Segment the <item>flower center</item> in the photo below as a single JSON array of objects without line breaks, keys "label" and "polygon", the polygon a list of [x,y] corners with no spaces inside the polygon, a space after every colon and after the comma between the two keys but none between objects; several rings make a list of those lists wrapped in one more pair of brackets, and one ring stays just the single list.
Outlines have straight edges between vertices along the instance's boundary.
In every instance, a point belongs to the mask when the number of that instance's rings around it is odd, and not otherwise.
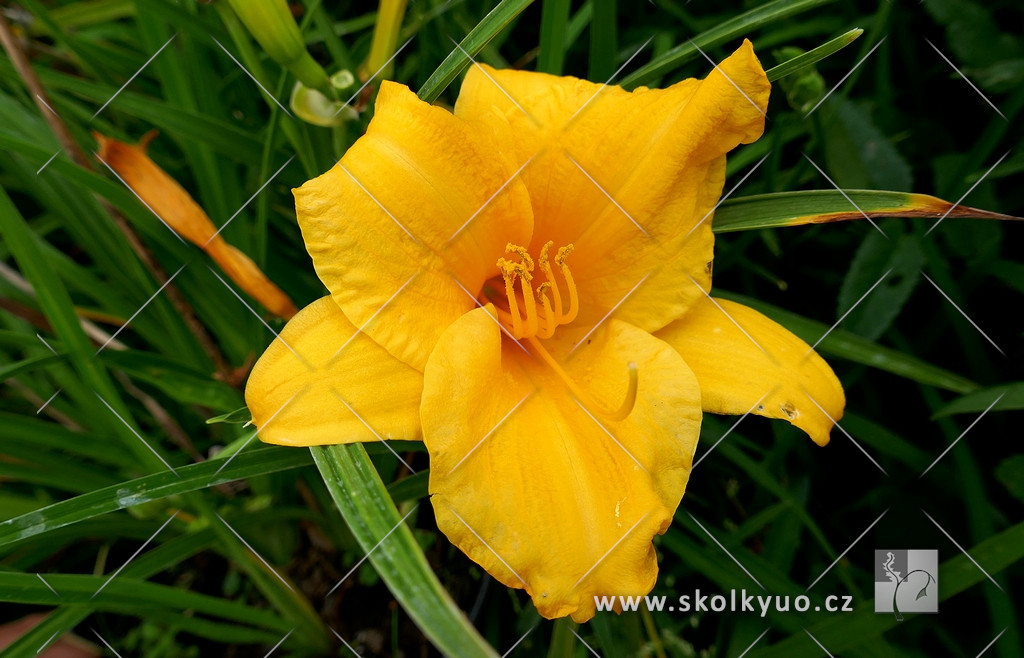
[{"label": "flower center", "polygon": [[[535,263],[526,248],[509,243],[506,247],[506,253],[518,255],[518,262],[499,257],[497,264],[503,278],[507,310],[496,307],[499,319],[515,340],[525,340],[530,346],[530,351],[539,357],[563,381],[574,397],[586,410],[614,421],[624,420],[634,408],[638,387],[638,370],[635,362],[627,364],[628,380],[626,397],[617,409],[609,409],[596,401],[580,387],[545,348],[539,340],[551,338],[558,326],[570,323],[577,317],[579,310],[579,297],[575,282],[565,261],[575,248],[571,243],[557,250],[554,260],[563,281],[560,286],[548,255],[554,241],[549,241],[543,245],[537,263],[546,280],[535,288],[531,287]],[[566,288],[567,304],[563,304],[562,285]],[[492,288],[488,292],[500,294]]]},{"label": "flower center", "polygon": [[[568,297],[568,304],[564,308],[562,294],[548,255],[554,241],[549,241],[543,246],[537,263],[546,280],[534,289],[531,285],[535,263],[525,248],[509,243],[505,251],[519,256],[519,262],[501,258],[496,263],[503,276],[508,310],[499,310],[499,317],[507,326],[512,336],[517,340],[536,337],[543,339],[551,338],[557,326],[568,324],[576,318],[579,310],[578,292],[574,280],[565,261],[574,249],[572,243],[560,248],[555,255],[554,262],[562,276]],[[542,307],[538,311],[538,298]],[[519,293],[515,290],[518,281]],[[520,296],[523,301],[520,309]]]}]

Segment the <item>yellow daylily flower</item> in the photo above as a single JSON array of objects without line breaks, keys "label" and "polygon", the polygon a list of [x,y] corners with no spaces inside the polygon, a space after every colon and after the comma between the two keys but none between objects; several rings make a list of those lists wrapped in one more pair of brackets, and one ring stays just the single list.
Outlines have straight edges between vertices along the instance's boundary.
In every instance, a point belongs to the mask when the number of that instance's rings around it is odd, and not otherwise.
[{"label": "yellow daylily flower", "polygon": [[712,250],[711,213],[722,191],[727,151],[762,135],[770,85],[748,41],[703,80],[688,79],[662,90],[641,88],[631,92],[567,77],[475,67],[467,74],[453,113],[424,103],[401,84],[383,83],[370,127],[333,169],[295,190],[298,219],[315,268],[331,294],[299,312],[255,366],[245,394],[262,440],[290,446],[398,438],[424,440],[430,456],[430,491],[438,527],[465,553],[506,586],[527,589],[541,615],[586,621],[595,614],[594,595],[645,595],[654,585],[658,569],[652,538],[668,528],[685,489],[704,411],[784,417],[823,445],[844,404],[842,388],[829,367],[804,342],[750,308],[710,297]]}]

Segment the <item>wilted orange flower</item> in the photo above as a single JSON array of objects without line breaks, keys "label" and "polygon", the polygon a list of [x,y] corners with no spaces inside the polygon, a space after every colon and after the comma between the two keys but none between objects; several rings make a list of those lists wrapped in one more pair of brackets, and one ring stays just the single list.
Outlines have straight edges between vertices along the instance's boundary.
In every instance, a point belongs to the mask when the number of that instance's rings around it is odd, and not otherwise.
[{"label": "wilted orange flower", "polygon": [[203,210],[180,185],[147,156],[146,152],[149,142],[158,134],[151,130],[141,138],[138,144],[131,145],[103,135],[97,132],[93,133],[99,145],[98,157],[117,173],[142,201],[176,232],[184,238],[202,248],[224,271],[235,283],[273,314],[288,319],[295,315],[297,309],[287,295],[271,282],[249,257],[226,242]]},{"label": "wilted orange flower", "polygon": [[296,190],[297,212],[305,243],[330,296],[313,303],[294,318],[255,366],[245,394],[263,441],[293,446],[422,437],[430,456],[430,493],[439,529],[504,585],[527,589],[541,615],[585,621],[595,615],[594,595],[641,595],[652,589],[658,572],[652,537],[667,530],[687,484],[703,409],[718,413],[754,413],[789,420],[823,445],[844,404],[843,391],[829,367],[798,338],[750,308],[709,297],[713,242],[710,214],[723,190],[726,151],[760,137],[770,86],[748,41],[703,81],[688,79],[665,89],[622,90],[567,77],[473,67],[463,84],[454,113],[426,104],[401,84],[383,83],[370,127],[333,169]]}]

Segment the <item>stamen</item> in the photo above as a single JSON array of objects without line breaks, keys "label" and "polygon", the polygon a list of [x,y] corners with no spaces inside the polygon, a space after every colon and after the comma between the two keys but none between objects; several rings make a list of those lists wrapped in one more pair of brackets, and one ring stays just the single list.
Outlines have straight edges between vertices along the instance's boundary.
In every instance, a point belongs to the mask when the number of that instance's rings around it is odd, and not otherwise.
[{"label": "stamen", "polygon": [[541,302],[544,312],[544,323],[542,328],[537,335],[539,338],[546,339],[552,337],[558,323],[555,317],[547,295],[548,290],[552,288],[552,283],[548,280],[537,287],[537,295]]},{"label": "stamen", "polygon": [[578,293],[573,278],[569,269],[565,262],[568,256],[574,251],[574,244],[568,244],[558,250],[555,260],[566,281],[569,294],[569,304],[570,308],[560,320],[562,324],[570,323],[577,317],[579,310],[579,302]]},{"label": "stamen", "polygon": [[[503,276],[509,311],[503,314],[502,320],[511,324],[511,334],[516,340],[540,335],[543,339],[552,337],[557,326],[574,321],[579,311],[579,298],[575,283],[565,261],[575,248],[570,244],[559,249],[554,260],[562,274],[569,294],[568,309],[564,308],[560,288],[555,278],[549,255],[553,241],[548,241],[542,248],[539,259],[540,267],[548,280],[536,289],[541,296],[541,303],[544,314],[543,324],[531,284],[535,265],[526,248],[508,243],[505,252],[519,256],[521,263],[502,258],[498,259],[497,265]],[[518,278],[522,297],[522,307],[517,298],[515,283]],[[549,292],[553,297],[553,305],[548,297]]]},{"label": "stamen", "polygon": [[505,285],[505,289],[509,307],[509,312],[512,322],[512,336],[517,339],[522,336],[522,321],[517,302],[514,286],[515,278],[516,274],[515,269],[515,264],[503,258],[497,260],[497,265],[502,273]]},{"label": "stamen", "polygon": [[520,278],[520,287],[523,294],[526,319],[526,331],[525,335],[532,336],[537,334],[538,328],[538,315],[536,304],[531,285],[532,276],[522,264],[517,265],[517,273]]},{"label": "stamen", "polygon": [[548,252],[555,242],[549,240],[542,248],[539,259],[539,267],[551,285],[553,300],[553,310],[556,323],[560,323],[562,316],[562,302],[560,292],[557,284],[555,281],[552,269],[548,259]]},{"label": "stamen", "polygon": [[638,368],[635,362],[629,362],[627,366],[629,379],[625,398],[619,408],[614,411],[609,411],[597,403],[590,395],[583,391],[546,350],[536,338],[528,336],[527,340],[535,352],[558,376],[566,385],[573,397],[590,412],[604,417],[612,421],[621,421],[626,419],[632,411],[635,405],[638,389]]}]

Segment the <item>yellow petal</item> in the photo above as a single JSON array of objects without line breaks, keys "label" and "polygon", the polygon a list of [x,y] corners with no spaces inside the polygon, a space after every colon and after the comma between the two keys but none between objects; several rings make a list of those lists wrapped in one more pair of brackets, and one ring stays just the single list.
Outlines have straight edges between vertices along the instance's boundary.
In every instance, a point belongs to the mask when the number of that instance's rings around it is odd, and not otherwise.
[{"label": "yellow petal", "polygon": [[305,242],[318,274],[348,318],[394,355],[420,370],[444,328],[474,306],[484,281],[497,274],[496,261],[504,252],[506,242],[527,243],[532,229],[531,211],[520,179],[511,180],[516,171],[508,141],[500,126],[461,119],[440,108],[427,105],[402,85],[384,81],[376,102],[375,116],[366,132],[333,169],[295,190],[297,213]]},{"label": "yellow petal", "polygon": [[755,310],[738,303],[716,298],[713,302],[707,299],[689,310],[685,316],[656,334],[676,348],[695,373],[701,388],[703,410],[720,414],[744,414],[748,412],[767,417],[787,420],[804,431],[819,445],[827,445],[832,425],[842,417],[845,401],[842,386],[827,363],[803,341],[786,329]]},{"label": "yellow petal", "polygon": [[324,297],[301,310],[288,324],[255,365],[246,386],[245,397],[262,441],[269,443],[296,446],[322,445],[386,439],[417,440],[420,436],[418,407],[422,388],[422,374],[393,357],[349,322],[331,298]]},{"label": "yellow petal", "polygon": [[[710,213],[718,200],[724,183],[724,154],[739,144],[752,142],[762,134],[770,86],[749,42],[744,44],[702,81],[687,79],[664,90],[640,88],[633,92],[566,77],[475,66],[467,75],[455,109],[458,116],[486,119],[500,113],[512,127],[519,162],[530,162],[522,174],[531,198],[535,220],[531,253],[549,239],[560,245],[574,242],[573,272],[586,305],[580,316],[582,323],[597,321],[628,295],[615,317],[652,332],[681,315],[710,286],[713,239]],[[629,294],[640,280],[644,284]]]},{"label": "yellow petal", "polygon": [[206,251],[234,282],[273,314],[287,319],[295,315],[297,309],[287,295],[279,288],[243,253],[227,243],[219,233],[205,212],[192,198],[185,189],[148,157],[146,153],[149,142],[157,135],[156,131],[150,131],[143,136],[138,144],[132,145],[105,136],[97,132],[93,133],[99,145],[98,155],[156,215],[181,236]]},{"label": "yellow petal", "polygon": [[552,618],[570,615],[580,623],[595,615],[594,595],[640,595],[648,593],[656,580],[657,564],[651,537],[666,530],[685,489],[700,426],[699,391],[691,370],[669,345],[630,325],[613,320],[594,333],[590,342],[569,356],[560,344],[547,343],[568,375],[600,404],[612,409],[625,397],[628,384],[627,362],[639,365],[639,387],[632,414],[619,423],[588,413],[567,392],[564,382],[539,360],[529,358],[501,332],[486,308],[466,314],[445,332],[426,366],[421,414],[425,442],[431,457],[430,491],[439,528],[472,559],[507,586],[527,589],[541,615]]}]

